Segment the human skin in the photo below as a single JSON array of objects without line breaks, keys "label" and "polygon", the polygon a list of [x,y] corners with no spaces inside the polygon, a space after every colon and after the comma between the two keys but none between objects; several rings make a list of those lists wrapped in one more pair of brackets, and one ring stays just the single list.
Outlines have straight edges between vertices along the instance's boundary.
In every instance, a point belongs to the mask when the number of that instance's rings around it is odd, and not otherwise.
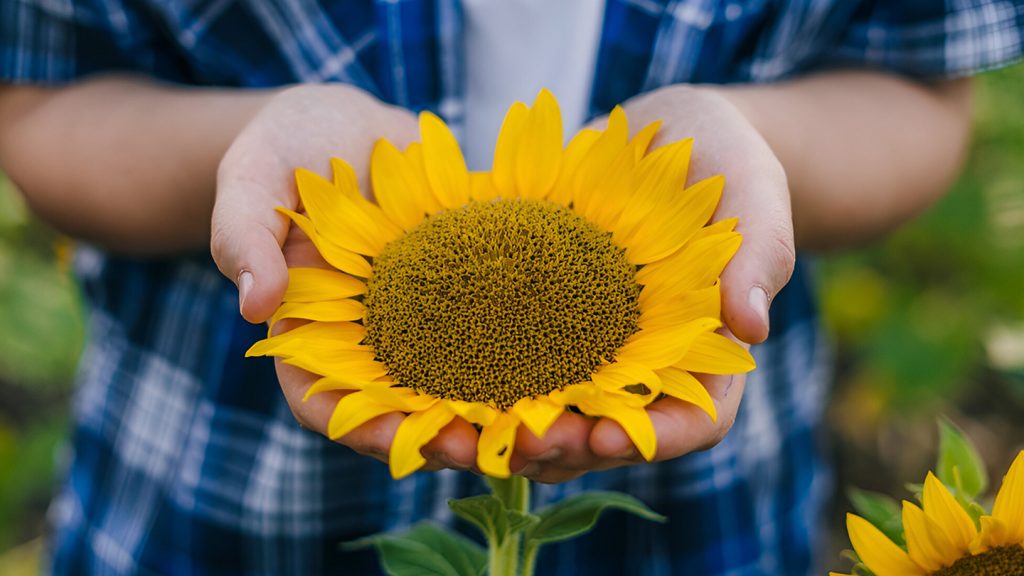
[{"label": "human skin", "polygon": [[[97,77],[64,88],[0,87],[0,165],[20,188],[35,212],[60,230],[119,252],[155,257],[209,247],[222,273],[240,285],[240,313],[251,322],[264,322],[276,308],[287,284],[286,264],[323,265],[306,238],[273,210],[277,206],[297,207],[292,171],[300,165],[328,175],[327,159],[333,155],[349,159],[366,191],[368,160],[374,142],[383,136],[401,146],[417,138],[415,117],[357,89],[335,84],[262,91],[181,88],[132,77]],[[924,209],[944,192],[958,171],[968,139],[970,120],[970,82],[954,81],[925,85],[875,72],[821,73],[778,84],[729,87],[672,86],[641,95],[623,104],[634,129],[658,118],[664,122],[654,146],[693,136],[695,140],[690,179],[724,173],[728,184],[715,219],[738,216],[745,243],[723,274],[723,315],[730,332],[750,345],[767,338],[769,300],[785,285],[793,269],[795,248],[818,250],[852,246],[877,238]],[[542,482],[564,481],[590,470],[611,468],[641,461],[619,425],[566,412],[542,440],[521,428],[511,466],[513,471]],[[715,400],[720,418],[714,423],[696,407],[668,397],[648,407],[658,438],[658,461],[716,445],[730,429],[743,394],[744,376],[702,378]],[[301,399],[314,376],[278,362],[282,389],[300,424],[324,432],[337,395],[320,394],[303,403]],[[478,432],[458,418],[422,450],[430,468],[472,468]],[[402,414],[379,416],[338,441],[359,452],[385,459]]]}]

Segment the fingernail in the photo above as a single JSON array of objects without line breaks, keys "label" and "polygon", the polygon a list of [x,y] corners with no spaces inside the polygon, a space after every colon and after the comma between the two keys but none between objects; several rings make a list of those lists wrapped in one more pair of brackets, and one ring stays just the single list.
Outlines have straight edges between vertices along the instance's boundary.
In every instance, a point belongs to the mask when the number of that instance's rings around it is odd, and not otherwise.
[{"label": "fingernail", "polygon": [[627,460],[635,460],[640,456],[638,451],[632,446],[619,454],[616,458]]},{"label": "fingernail", "polygon": [[244,309],[244,304],[247,297],[252,288],[254,279],[252,273],[244,270],[239,276],[238,280],[239,298],[239,306],[240,314]]},{"label": "fingernail", "polygon": [[535,458],[535,460],[547,462],[551,461],[556,460],[561,457],[563,451],[559,448],[555,447],[548,450],[544,452]]},{"label": "fingernail", "polygon": [[769,326],[769,298],[765,289],[759,286],[754,286],[750,291],[748,296],[749,304],[753,310],[757,313],[763,324],[767,329]]}]

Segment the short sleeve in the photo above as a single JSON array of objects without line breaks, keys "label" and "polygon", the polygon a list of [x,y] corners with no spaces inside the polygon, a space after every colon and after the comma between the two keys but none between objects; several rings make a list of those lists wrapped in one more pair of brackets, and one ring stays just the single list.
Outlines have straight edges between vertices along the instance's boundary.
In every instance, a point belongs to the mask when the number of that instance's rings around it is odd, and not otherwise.
[{"label": "short sleeve", "polygon": [[910,0],[899,2],[876,0],[863,3],[854,15],[834,50],[826,57],[830,66],[876,67],[919,78],[959,77],[1006,65],[1020,59],[1024,50],[1024,6],[1019,0]]},{"label": "short sleeve", "polygon": [[158,50],[153,50],[158,36],[145,18],[115,0],[0,0],[0,82],[23,84],[35,83],[46,84],[60,83],[101,71],[128,71],[157,73],[161,63]]}]

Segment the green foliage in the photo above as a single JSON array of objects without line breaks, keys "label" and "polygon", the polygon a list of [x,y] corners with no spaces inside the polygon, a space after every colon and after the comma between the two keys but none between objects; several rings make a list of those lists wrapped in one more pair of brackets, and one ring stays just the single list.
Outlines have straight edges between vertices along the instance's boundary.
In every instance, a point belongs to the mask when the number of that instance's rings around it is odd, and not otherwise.
[{"label": "green foliage", "polygon": [[[62,418],[52,421],[36,423],[22,430],[18,430],[0,420],[0,519],[18,520],[20,522],[0,522],[0,551],[41,528],[38,518],[31,520],[25,517],[27,508],[43,509],[52,495],[56,453],[67,432]],[[31,522],[30,526],[22,525],[27,519]]]},{"label": "green foliage", "polygon": [[946,418],[939,420],[940,436],[940,444],[936,475],[945,485],[956,488],[956,494],[974,500],[988,488],[988,476],[981,458],[975,446],[960,428]]},{"label": "green foliage", "polygon": [[0,385],[5,382],[28,389],[66,387],[74,372],[84,336],[84,324],[79,294],[67,271],[54,258],[55,236],[32,221],[19,197],[7,181],[0,177],[0,319]]},{"label": "green foliage", "polygon": [[384,571],[390,576],[479,576],[485,572],[487,563],[487,553],[481,546],[462,536],[448,531],[441,527],[428,523],[421,523],[401,535],[379,534],[345,544],[343,548],[350,550],[372,547],[377,548]]},{"label": "green foliage", "polygon": [[1024,284],[1024,163],[1024,65],[984,75],[976,83],[976,124],[969,161],[952,190],[925,215],[869,249],[821,261],[819,279],[823,312],[837,339],[840,356],[850,368],[846,381],[871,388],[871,396],[882,399],[887,413],[908,416],[943,411],[949,402],[971,391],[967,386],[979,373],[992,373],[1016,387],[1017,399],[1024,401],[1024,303],[1019,290]]},{"label": "green foliage", "polygon": [[[33,221],[24,203],[8,181],[0,175],[0,340],[0,553],[13,545],[39,535],[42,530],[42,515],[54,491],[55,463],[66,434],[67,393],[84,337],[84,323],[78,291],[65,268],[55,257],[56,235]],[[9,555],[2,562],[14,562]]]},{"label": "green foliage", "polygon": [[493,541],[499,544],[504,542],[509,531],[508,510],[500,499],[492,495],[478,495],[448,502],[450,508],[456,516],[470,523],[476,527],[484,534],[488,541]]},{"label": "green foliage", "polygon": [[847,494],[854,509],[859,515],[878,528],[892,541],[901,545],[905,544],[903,533],[902,512],[899,502],[893,498],[883,494],[861,490],[856,488],[850,488]]},{"label": "green foliage", "polygon": [[593,528],[602,512],[608,509],[618,509],[652,521],[665,522],[667,518],[653,511],[639,500],[631,496],[616,492],[592,491],[569,497],[536,513],[540,519],[536,525],[526,532],[527,543],[545,544],[572,538],[588,532]]}]

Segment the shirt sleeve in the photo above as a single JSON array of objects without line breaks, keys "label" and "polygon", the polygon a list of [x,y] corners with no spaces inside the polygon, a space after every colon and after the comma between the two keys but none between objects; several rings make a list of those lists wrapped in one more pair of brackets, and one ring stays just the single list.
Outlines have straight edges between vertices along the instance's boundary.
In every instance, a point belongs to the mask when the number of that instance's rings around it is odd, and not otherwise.
[{"label": "shirt sleeve", "polygon": [[101,71],[155,72],[159,64],[158,51],[154,50],[159,37],[145,18],[113,0],[0,0],[0,82],[19,84],[56,84]]},{"label": "shirt sleeve", "polygon": [[899,1],[875,0],[862,3],[836,46],[826,57],[828,66],[873,67],[921,78],[955,78],[1003,66],[1019,60],[1024,52],[1024,2],[1018,0],[911,0]]}]

